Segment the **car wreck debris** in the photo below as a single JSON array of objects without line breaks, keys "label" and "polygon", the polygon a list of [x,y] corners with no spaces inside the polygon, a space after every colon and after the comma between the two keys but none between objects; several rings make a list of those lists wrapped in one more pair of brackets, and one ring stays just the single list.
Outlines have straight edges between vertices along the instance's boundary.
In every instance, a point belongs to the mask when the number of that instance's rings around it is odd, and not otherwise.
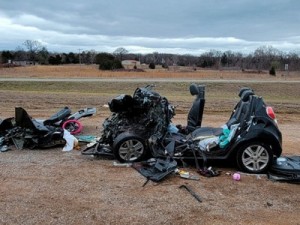
[{"label": "car wreck debris", "polygon": [[67,106],[46,120],[33,119],[22,107],[15,107],[15,117],[8,118],[0,122],[0,142],[1,152],[8,150],[8,145],[13,144],[19,150],[26,148],[34,149],[35,148],[47,148],[57,146],[64,146],[63,151],[71,151],[77,144],[77,139],[71,133],[78,133],[79,129],[82,129],[82,125],[76,122],[79,118],[90,116],[96,113],[96,108],[85,108],[71,115],[71,111]]},{"label": "car wreck debris", "polygon": [[181,169],[176,169],[175,172],[177,174],[182,178],[192,180],[200,180],[198,176],[193,175],[189,172],[185,171]]},{"label": "car wreck debris", "polygon": [[188,191],[197,201],[201,203],[202,201],[202,200],[199,195],[194,192],[189,186],[185,185],[182,185],[178,188],[183,189],[184,189]]},{"label": "car wreck debris", "polygon": [[283,156],[276,159],[274,159],[274,162],[268,172],[268,177],[270,180],[277,181],[293,183],[300,183],[300,156]]},{"label": "car wreck debris", "polygon": [[15,117],[4,119],[0,125],[0,135],[3,139],[1,145],[10,145],[12,142],[19,151],[24,148],[28,148],[32,149],[37,148],[46,148],[55,146],[60,145],[65,145],[66,142],[63,138],[63,130],[62,128],[46,125],[30,117],[24,109],[20,107],[15,107]]},{"label": "car wreck debris", "polygon": [[147,178],[147,181],[150,180],[154,182],[158,182],[162,180],[167,176],[173,173],[174,173],[177,168],[177,162],[174,160],[169,158],[167,159],[158,159],[152,158],[148,160],[140,162],[136,162],[132,164],[132,167],[137,170],[140,174]]},{"label": "car wreck debris", "polygon": [[79,120],[80,119],[84,117],[88,117],[93,116],[96,112],[96,108],[85,108],[78,111],[72,114],[71,113],[71,109],[68,107],[64,107],[59,111],[46,120],[37,120],[40,122],[44,124],[44,125],[48,125],[57,127],[61,127],[64,129],[68,130],[72,135],[77,134],[78,134],[82,131],[83,127]]},{"label": "car wreck debris", "polygon": [[132,96],[123,94],[111,100],[108,105],[112,114],[103,123],[103,128],[101,137],[97,144],[93,147],[83,150],[82,154],[89,155],[106,155],[110,154],[122,162],[132,161],[140,161],[149,155],[149,147],[148,138],[155,142],[162,139],[174,114],[174,108],[168,103],[167,99],[161,96],[152,90],[152,86],[151,85],[141,88],[137,88]]},{"label": "car wreck debris", "polygon": [[64,146],[62,151],[67,152],[67,151],[71,151],[72,150],[78,146],[78,139],[72,135],[69,131],[64,129],[63,136],[63,137],[66,142],[65,146]]}]

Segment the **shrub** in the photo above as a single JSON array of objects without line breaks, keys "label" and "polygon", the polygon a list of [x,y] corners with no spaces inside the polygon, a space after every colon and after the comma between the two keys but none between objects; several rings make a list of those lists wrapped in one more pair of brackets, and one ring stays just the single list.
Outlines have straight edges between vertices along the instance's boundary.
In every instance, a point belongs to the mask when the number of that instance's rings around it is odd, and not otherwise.
[{"label": "shrub", "polygon": [[107,59],[105,60],[103,60],[99,65],[99,69],[102,70],[110,70],[119,69],[123,68],[121,61],[117,59],[111,59],[113,60]]},{"label": "shrub", "polygon": [[276,76],[276,71],[274,66],[273,65],[269,71],[269,74],[275,76]]},{"label": "shrub", "polygon": [[167,64],[162,64],[162,68],[168,69],[169,68]]},{"label": "shrub", "polygon": [[114,60],[115,58],[112,54],[106,53],[100,53],[96,55],[96,64],[100,64],[99,65],[105,61],[110,60]]},{"label": "shrub", "polygon": [[152,61],[149,65],[150,70],[151,69],[155,69],[155,65]]},{"label": "shrub", "polygon": [[99,70],[111,70],[112,66],[112,61],[108,60],[103,60],[99,65]]}]

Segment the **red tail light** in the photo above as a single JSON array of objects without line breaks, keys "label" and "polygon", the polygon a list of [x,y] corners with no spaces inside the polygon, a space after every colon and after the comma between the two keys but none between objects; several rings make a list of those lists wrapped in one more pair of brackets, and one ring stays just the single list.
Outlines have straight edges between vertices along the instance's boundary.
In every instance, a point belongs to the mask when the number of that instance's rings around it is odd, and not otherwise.
[{"label": "red tail light", "polygon": [[266,106],[266,111],[268,116],[272,119],[275,120],[276,118],[274,111],[272,107],[268,106],[267,108]]}]

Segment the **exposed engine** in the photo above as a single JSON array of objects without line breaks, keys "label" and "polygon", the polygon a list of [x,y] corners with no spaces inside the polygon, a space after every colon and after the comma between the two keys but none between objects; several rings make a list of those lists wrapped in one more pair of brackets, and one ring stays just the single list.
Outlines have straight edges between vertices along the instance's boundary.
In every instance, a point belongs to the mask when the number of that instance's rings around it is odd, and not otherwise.
[{"label": "exposed engine", "polygon": [[111,116],[106,119],[103,124],[103,130],[100,142],[112,146],[115,139],[120,133],[127,132],[133,133],[138,135],[142,138],[146,140],[150,138],[157,140],[161,139],[165,133],[172,117],[175,116],[174,107],[169,104],[168,100],[152,90],[152,86],[149,85],[142,88],[137,88],[132,96],[122,94],[113,99],[109,103],[109,108],[112,113]]}]

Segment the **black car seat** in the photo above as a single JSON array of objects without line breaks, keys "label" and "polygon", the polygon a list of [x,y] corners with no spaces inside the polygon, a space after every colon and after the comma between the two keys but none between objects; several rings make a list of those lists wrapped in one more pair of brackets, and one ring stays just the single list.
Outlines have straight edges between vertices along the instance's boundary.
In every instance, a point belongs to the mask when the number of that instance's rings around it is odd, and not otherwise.
[{"label": "black car seat", "polygon": [[49,130],[43,123],[36,120],[30,117],[28,114],[24,109],[20,107],[16,107],[15,110],[15,118],[16,126],[18,126],[24,128],[31,129],[35,132],[45,132],[45,133],[49,132]]},{"label": "black car seat", "polygon": [[198,85],[193,83],[193,84],[190,85],[190,91],[191,95],[196,96],[192,106],[188,114],[187,121],[187,132],[189,133],[195,130],[196,127],[201,127],[202,120],[203,116],[203,112],[205,103],[205,86],[203,85]]},{"label": "black car seat", "polygon": [[230,118],[226,124],[229,127],[234,124],[241,123],[245,116],[249,110],[251,97],[254,93],[253,90],[249,89],[244,89],[240,91],[239,95],[241,98],[239,102],[237,104]]},{"label": "black car seat", "polygon": [[20,107],[16,107],[15,110],[15,120],[16,126],[30,130],[25,132],[26,135],[22,136],[21,140],[16,140],[16,138],[13,140],[15,144],[18,149],[22,149],[25,142],[25,139],[30,139],[29,144],[30,142],[30,148],[33,148],[38,146],[43,148],[46,147],[51,147],[59,144],[63,145],[65,144],[65,140],[63,138],[63,129],[52,126],[45,126],[42,121],[38,121],[30,117],[26,111],[22,108]]},{"label": "black car seat", "polygon": [[69,116],[71,113],[71,109],[69,107],[65,107],[59,111],[43,122],[45,126],[46,125],[52,125],[57,122],[62,120]]},{"label": "black car seat", "polygon": [[[252,95],[253,97],[254,93],[251,89],[244,89],[244,90],[240,92],[239,96],[241,97],[240,101],[238,102],[232,115],[229,120],[226,124],[230,130],[230,126],[236,124],[244,124],[244,122],[249,114],[249,111],[251,107]],[[223,128],[219,127],[220,128],[208,127],[202,127],[200,128],[195,130],[187,136],[192,138],[220,136],[223,132]]]},{"label": "black car seat", "polygon": [[239,94],[237,95],[240,97],[240,101],[238,102],[234,108],[230,117],[231,118],[235,113],[237,109],[240,105],[242,101],[241,98],[242,100],[242,96],[245,91],[252,91],[254,94],[253,90],[247,87],[242,87],[240,90]]}]

